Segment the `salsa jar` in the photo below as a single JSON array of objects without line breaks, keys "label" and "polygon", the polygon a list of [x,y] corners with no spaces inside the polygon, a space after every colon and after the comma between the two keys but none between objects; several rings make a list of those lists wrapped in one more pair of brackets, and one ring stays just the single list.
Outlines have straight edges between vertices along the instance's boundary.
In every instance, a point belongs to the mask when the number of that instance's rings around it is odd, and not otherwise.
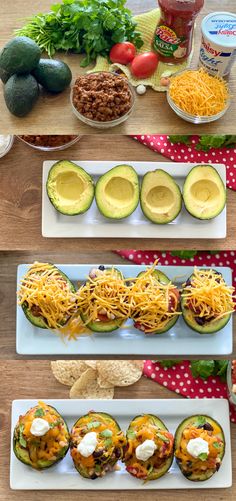
[{"label": "salsa jar", "polygon": [[159,54],[159,60],[171,64],[179,64],[184,62],[188,57],[191,52],[195,18],[204,5],[204,0],[157,0],[160,8],[160,18],[155,31],[153,41],[153,50]]}]

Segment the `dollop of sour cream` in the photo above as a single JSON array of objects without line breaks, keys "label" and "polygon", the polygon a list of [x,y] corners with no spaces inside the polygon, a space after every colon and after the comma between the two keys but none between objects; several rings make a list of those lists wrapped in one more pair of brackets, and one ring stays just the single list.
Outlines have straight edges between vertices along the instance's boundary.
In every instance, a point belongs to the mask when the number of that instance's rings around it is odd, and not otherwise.
[{"label": "dollop of sour cream", "polygon": [[190,439],[187,445],[187,450],[189,454],[195,458],[196,458],[201,454],[209,454],[209,447],[208,442],[203,439],[200,437],[194,439]]},{"label": "dollop of sour cream", "polygon": [[97,440],[97,436],[96,432],[89,432],[84,436],[80,442],[77,447],[77,451],[84,457],[89,457],[95,450],[98,442]]},{"label": "dollop of sour cream", "polygon": [[40,418],[35,418],[32,422],[30,430],[31,434],[35,436],[42,436],[46,434],[49,431],[50,427],[49,423],[44,419]]},{"label": "dollop of sour cream", "polygon": [[149,439],[146,440],[136,448],[135,453],[137,459],[144,461],[148,460],[154,453],[157,448],[157,447],[154,441],[152,440],[148,440]]}]

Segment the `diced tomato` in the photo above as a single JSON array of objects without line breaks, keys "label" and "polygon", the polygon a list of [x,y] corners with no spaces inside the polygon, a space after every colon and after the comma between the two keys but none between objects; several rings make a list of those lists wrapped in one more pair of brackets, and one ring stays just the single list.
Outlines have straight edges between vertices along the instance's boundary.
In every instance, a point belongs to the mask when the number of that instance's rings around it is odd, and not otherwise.
[{"label": "diced tomato", "polygon": [[108,315],[98,314],[97,317],[101,322],[107,322],[111,320],[106,316]]}]

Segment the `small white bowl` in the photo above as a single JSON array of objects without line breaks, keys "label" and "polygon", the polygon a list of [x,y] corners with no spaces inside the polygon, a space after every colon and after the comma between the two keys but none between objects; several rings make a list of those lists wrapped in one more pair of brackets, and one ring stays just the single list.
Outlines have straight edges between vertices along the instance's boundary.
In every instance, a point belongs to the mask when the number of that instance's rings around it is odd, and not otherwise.
[{"label": "small white bowl", "polygon": [[59,151],[64,150],[70,147],[76,143],[81,139],[82,135],[78,135],[77,137],[67,143],[66,143],[62,145],[50,147],[48,146],[38,146],[24,140],[22,137],[18,136],[17,137],[18,139],[28,146],[39,151],[48,151],[46,152],[55,151]]},{"label": "small white bowl", "polygon": [[14,141],[14,135],[7,135],[8,138],[9,136],[9,140],[3,152],[1,153],[0,154],[0,158],[4,157],[10,150],[12,148]]}]

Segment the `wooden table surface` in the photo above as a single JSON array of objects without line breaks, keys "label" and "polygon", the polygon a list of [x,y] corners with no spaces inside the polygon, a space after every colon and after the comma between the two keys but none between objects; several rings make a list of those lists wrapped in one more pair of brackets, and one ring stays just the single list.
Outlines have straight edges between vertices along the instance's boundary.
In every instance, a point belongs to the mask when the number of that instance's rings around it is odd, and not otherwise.
[{"label": "wooden table surface", "polygon": [[[16,278],[17,266],[22,263],[31,263],[37,260],[39,261],[66,264],[66,263],[75,264],[92,264],[96,263],[101,264],[116,264],[123,263],[124,264],[128,262],[111,252],[98,250],[94,249],[92,253],[78,251],[69,254],[65,251],[60,253],[56,251],[52,252],[44,253],[40,251],[28,252],[0,252],[0,329],[1,350],[0,359],[26,359],[26,356],[21,356],[16,354]],[[234,352],[229,358],[236,359],[236,315],[234,315]],[[141,359],[160,358],[158,354],[154,357],[148,353],[143,353],[142,356],[136,357]],[[94,356],[91,358],[112,358],[112,356]],[[51,357],[43,357],[46,358],[68,358],[67,356],[57,356]],[[200,355],[196,354],[196,356],[188,357],[190,359],[198,359]],[[223,357],[212,355],[210,358],[218,359]],[[129,356],[121,356],[115,357],[122,359],[131,357]],[[205,356],[201,355],[202,359],[209,359],[209,355]],[[79,358],[79,352],[77,356],[69,356],[69,358]],[[178,350],[176,350],[176,357],[172,356],[172,358],[178,358]],[[32,357],[39,360],[42,356]],[[169,359],[169,355],[161,357]],[[80,358],[89,358],[85,356]]]},{"label": "wooden table surface", "polygon": [[[199,125],[190,124],[177,117],[167,103],[165,93],[159,93],[149,89],[145,96],[138,96],[134,112],[127,122],[111,130],[113,134],[148,133],[180,133],[184,134],[193,133],[235,133],[236,99],[232,98],[231,108],[223,118],[211,124]],[[1,111],[0,122],[0,133],[42,134],[55,133],[60,134],[83,133],[96,134],[101,132],[83,124],[73,115],[69,101],[70,89],[66,90],[63,94],[54,96],[46,94],[41,97],[31,113],[22,119],[15,117],[8,112],[3,99],[3,86],[0,84],[0,107]],[[47,12],[53,0],[9,0],[0,3],[0,44],[1,48],[13,35],[13,30],[24,25],[24,18],[41,12]],[[201,19],[212,10],[235,12],[235,0],[205,0],[205,6],[198,18],[195,39],[195,45],[193,65],[197,65],[199,56],[200,34]],[[132,9],[134,14],[149,10],[157,7],[157,0],[151,0],[142,1],[136,0],[128,0],[127,4]],[[79,73],[85,71],[79,67],[80,56],[61,54],[57,56],[62,59],[70,65],[73,75],[73,81]],[[230,88],[232,96],[236,93],[236,64],[230,76]]]},{"label": "wooden table surface", "polygon": [[236,220],[234,216],[236,212],[236,194],[231,190],[227,190],[228,197],[227,210],[228,227],[227,232],[227,239],[194,239],[194,234],[192,239],[139,239],[138,235],[135,239],[105,238],[93,239],[53,239],[43,238],[41,234],[41,192],[42,164],[44,160],[56,160],[66,158],[73,160],[99,160],[130,161],[134,160],[167,162],[167,159],[140,144],[129,137],[109,135],[101,138],[100,136],[85,136],[73,147],[65,151],[51,153],[39,152],[16,140],[12,149],[8,154],[0,160],[1,181],[0,186],[0,217],[1,225],[5,230],[0,232],[0,250],[53,251],[73,251],[77,250],[90,252],[96,247],[99,251],[111,249],[134,248],[167,250],[180,249],[229,249],[236,249]]},{"label": "wooden table surface", "polygon": [[[68,387],[63,386],[55,380],[51,372],[49,362],[45,361],[20,361],[0,362],[0,371],[4,376],[1,382],[0,394],[1,402],[0,420],[1,430],[1,451],[0,474],[1,478],[0,489],[0,500],[5,501],[37,501],[54,499],[56,501],[62,501],[67,497],[71,500],[79,499],[80,501],[97,500],[98,496],[105,501],[124,501],[128,500],[142,501],[144,497],[144,492],[134,491],[111,491],[105,492],[79,491],[42,491],[11,491],[9,487],[10,421],[11,405],[12,399],[39,399],[68,398]],[[146,378],[142,379],[131,387],[115,388],[115,398],[123,398],[127,399],[138,398],[142,399],[155,398],[181,398],[174,393]],[[198,501],[200,495],[202,501],[233,501],[236,496],[236,483],[232,488],[219,490],[215,489],[191,490],[191,497],[191,501]],[[177,490],[173,491],[163,490],[159,491],[145,491],[145,501],[169,501],[172,495],[177,500],[188,501],[190,497],[188,490]],[[232,451],[233,461],[233,478],[235,478],[236,470],[236,449],[233,445]],[[232,445],[236,442],[236,425],[231,425]]]}]

